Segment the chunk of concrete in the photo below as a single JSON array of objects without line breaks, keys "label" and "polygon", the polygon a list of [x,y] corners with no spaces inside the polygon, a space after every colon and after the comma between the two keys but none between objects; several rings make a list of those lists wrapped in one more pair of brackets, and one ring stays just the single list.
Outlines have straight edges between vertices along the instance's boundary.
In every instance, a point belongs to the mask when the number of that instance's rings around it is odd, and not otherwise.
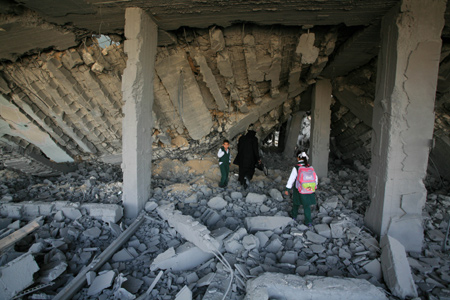
[{"label": "chunk of concrete", "polygon": [[79,209],[75,207],[72,206],[62,207],[62,211],[64,215],[64,216],[72,220],[76,220],[82,217],[82,215]]},{"label": "chunk of concrete", "polygon": [[221,197],[214,197],[210,199],[207,204],[210,208],[218,210],[220,210],[227,206],[227,201],[226,201]]},{"label": "chunk of concrete", "polygon": [[339,300],[343,299],[350,300],[385,300],[387,299],[384,293],[376,287],[364,279],[348,278],[340,278],[313,276],[300,277],[295,275],[275,273],[264,273],[258,277],[247,281],[245,300],[259,300],[278,299],[295,300],[299,299],[320,300],[326,299],[329,300]]},{"label": "chunk of concrete", "polygon": [[116,262],[120,262],[129,261],[135,258],[128,250],[129,249],[123,249],[113,255],[112,260],[112,261]]},{"label": "chunk of concrete", "polygon": [[173,271],[184,271],[192,269],[214,257],[213,253],[208,253],[203,251],[190,242],[186,242],[177,248],[176,251],[172,248],[170,248],[156,257],[150,266],[150,270],[153,271],[160,269],[166,270],[169,269]]},{"label": "chunk of concrete", "polygon": [[362,267],[366,270],[366,271],[374,276],[377,280],[381,280],[382,276],[382,271],[380,262],[376,259],[373,260]]},{"label": "chunk of concrete", "polygon": [[205,226],[201,224],[190,216],[182,215],[180,211],[174,211],[174,207],[173,203],[157,207],[158,214],[165,220],[167,220],[170,226],[174,228],[179,233],[187,240],[194,244],[205,252],[217,252],[221,245],[221,243],[219,242],[210,235],[210,231]]},{"label": "chunk of concrete", "polygon": [[123,209],[122,205],[110,204],[89,203],[81,205],[81,208],[85,208],[91,217],[109,223],[117,223],[123,216]]},{"label": "chunk of concrete", "polygon": [[394,295],[400,298],[413,297],[417,297],[418,295],[411,272],[410,266],[407,259],[404,246],[397,240],[389,235],[384,235],[381,241],[382,252],[381,257],[381,264],[384,280],[392,293]]},{"label": "chunk of concrete", "polygon": [[156,202],[152,201],[148,201],[148,203],[147,201],[144,208],[146,212],[150,212],[154,210],[158,207],[158,204]]},{"label": "chunk of concrete", "polygon": [[279,201],[283,201],[283,197],[281,193],[278,189],[271,189],[269,192],[270,195],[272,199]]},{"label": "chunk of concrete", "polygon": [[314,44],[315,38],[315,34],[313,33],[305,33],[300,36],[300,37],[296,50],[296,54],[302,55],[301,56],[301,60],[302,64],[311,64],[315,62],[318,57],[319,53],[319,48],[315,47]]},{"label": "chunk of concrete", "polygon": [[39,266],[34,259],[34,256],[30,253],[26,253],[11,261],[2,267],[0,269],[0,299],[10,299],[18,293],[28,287],[34,283],[33,278],[33,274],[39,270]]},{"label": "chunk of concrete", "polygon": [[104,290],[105,289],[110,287],[116,275],[114,271],[111,270],[98,275],[94,280],[89,288],[87,293],[89,297],[98,294]]},{"label": "chunk of concrete", "polygon": [[318,234],[327,238],[331,238],[331,230],[328,224],[318,224],[314,226],[314,228]]},{"label": "chunk of concrete", "polygon": [[311,242],[317,244],[321,244],[325,242],[326,240],[327,239],[323,236],[317,234],[311,231],[308,231],[306,234],[307,239]]},{"label": "chunk of concrete", "polygon": [[98,238],[100,235],[102,231],[97,227],[93,227],[88,229],[83,232],[83,235],[90,238]]},{"label": "chunk of concrete", "polygon": [[175,300],[192,300],[192,291],[185,285],[176,295],[176,296]]},{"label": "chunk of concrete", "polygon": [[264,203],[267,199],[267,197],[268,196],[254,193],[248,193],[247,197],[246,198],[246,203],[253,204],[260,204]]},{"label": "chunk of concrete", "polygon": [[252,232],[270,230],[279,233],[283,231],[283,230],[288,224],[292,222],[292,219],[288,217],[276,216],[258,216],[256,217],[246,217],[245,220],[246,227],[249,232]]},{"label": "chunk of concrete", "polygon": [[67,268],[68,264],[66,262],[62,261],[58,261],[56,262],[52,262],[48,264],[46,264],[40,273],[41,276],[39,280],[42,283],[49,283],[53,281],[57,278],[63,273],[64,273]]},{"label": "chunk of concrete", "polygon": [[258,249],[260,244],[260,240],[254,235],[248,235],[243,237],[242,242],[243,247],[247,250],[250,250],[256,248]]}]

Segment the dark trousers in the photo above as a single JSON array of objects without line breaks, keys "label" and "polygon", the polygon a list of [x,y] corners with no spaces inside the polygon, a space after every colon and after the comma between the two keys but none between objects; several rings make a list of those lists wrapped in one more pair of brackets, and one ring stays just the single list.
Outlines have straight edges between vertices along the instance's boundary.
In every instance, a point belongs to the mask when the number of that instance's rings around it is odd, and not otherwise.
[{"label": "dark trousers", "polygon": [[255,172],[255,168],[253,167],[239,167],[239,175],[238,179],[241,185],[243,185],[245,182],[245,177],[247,177],[249,181],[252,179]]},{"label": "dark trousers", "polygon": [[219,187],[225,187],[228,183],[229,168],[229,164],[225,163],[221,163],[223,164],[220,164],[221,180],[219,184]]}]

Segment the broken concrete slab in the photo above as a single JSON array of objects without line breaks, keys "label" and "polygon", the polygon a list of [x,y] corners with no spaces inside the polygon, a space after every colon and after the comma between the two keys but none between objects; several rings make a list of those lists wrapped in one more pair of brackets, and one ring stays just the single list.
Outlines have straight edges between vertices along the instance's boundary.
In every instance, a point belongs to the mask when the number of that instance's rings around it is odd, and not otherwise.
[{"label": "broken concrete slab", "polygon": [[327,239],[323,236],[317,234],[311,231],[308,231],[306,234],[307,239],[311,242],[317,244],[321,244],[325,242],[326,240]]},{"label": "broken concrete slab", "polygon": [[5,265],[0,268],[0,299],[10,299],[18,293],[28,287],[34,283],[33,277],[34,273],[38,271],[39,267],[31,253],[26,253],[11,261]]},{"label": "broken concrete slab", "polygon": [[210,232],[206,227],[195,220],[190,216],[182,215],[180,211],[175,211],[173,203],[162,206],[159,206],[157,209],[158,214],[164,219],[167,220],[170,226],[175,228],[183,237],[194,244],[201,249],[206,252],[218,252],[220,247],[220,243],[212,237],[211,238]]},{"label": "broken concrete slab", "polygon": [[382,250],[381,259],[381,265],[383,273],[383,277],[387,285],[393,294],[394,295],[401,298],[412,297],[416,297],[418,296],[415,284],[412,277],[404,246],[394,238],[388,235],[384,235],[381,241]]},{"label": "broken concrete slab", "polygon": [[285,227],[290,223],[293,222],[291,218],[287,217],[277,216],[258,216],[256,217],[246,217],[245,220],[246,227],[249,232],[263,231],[268,230],[278,233],[282,232]]},{"label": "broken concrete slab", "polygon": [[173,271],[183,271],[190,270],[196,267],[214,257],[213,253],[208,253],[203,251],[199,248],[190,242],[186,242],[180,246],[175,250],[174,248],[170,248],[164,252],[158,255],[153,261],[150,266],[150,270],[153,271],[160,269],[166,270],[169,269]]},{"label": "broken concrete slab", "polygon": [[300,277],[295,275],[275,273],[265,273],[256,278],[249,280],[247,283],[245,300],[266,300],[275,298],[279,298],[289,300],[303,299],[320,300],[326,299],[331,300],[339,300],[343,299],[352,300],[376,300],[374,299],[386,300],[387,298],[383,292],[367,281],[362,279],[348,278],[338,278],[314,276],[310,276]]},{"label": "broken concrete slab", "polygon": [[192,300],[192,291],[185,285],[177,294],[175,300]]},{"label": "broken concrete slab", "polygon": [[82,208],[86,209],[89,215],[93,218],[109,223],[117,223],[123,216],[123,208],[121,205],[111,204],[88,203],[87,203],[81,205],[81,209]]},{"label": "broken concrete slab", "polygon": [[211,115],[204,102],[200,89],[184,53],[179,52],[169,56],[156,62],[155,68],[161,81],[169,93],[171,101],[176,108],[185,125],[191,137],[195,140],[199,140],[209,133],[213,125]]},{"label": "broken concrete slab", "polygon": [[107,271],[103,273],[97,275],[89,288],[87,293],[89,296],[93,296],[100,293],[101,292],[105,289],[110,287],[111,286],[116,275],[114,271],[110,270],[112,271]]},{"label": "broken concrete slab", "polygon": [[382,271],[380,261],[379,263],[378,259],[373,259],[373,260],[363,266],[363,267],[366,271],[374,276],[377,280],[381,280],[382,278]]}]

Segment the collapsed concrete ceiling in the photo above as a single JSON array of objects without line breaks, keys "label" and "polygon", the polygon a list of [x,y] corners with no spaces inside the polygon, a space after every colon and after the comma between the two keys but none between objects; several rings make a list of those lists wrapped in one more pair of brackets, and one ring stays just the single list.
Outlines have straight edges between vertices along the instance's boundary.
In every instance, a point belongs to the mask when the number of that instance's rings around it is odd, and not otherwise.
[{"label": "collapsed concrete ceiling", "polygon": [[[225,136],[231,139],[244,130],[250,121],[260,124],[260,137],[264,137],[284,123],[294,111],[310,109],[308,92],[315,81],[323,77],[332,79],[334,95],[332,133],[334,151],[346,158],[370,158],[371,107],[375,91],[376,58],[379,47],[380,20],[398,1],[392,0],[336,1],[133,1],[12,1],[2,0],[0,4],[0,59],[3,63],[0,69],[0,142],[14,151],[3,150],[3,161],[14,167],[23,155],[46,162],[48,175],[56,169],[54,162],[73,162],[81,159],[108,158],[121,154],[122,111],[121,78],[127,60],[122,44],[126,8],[136,6],[145,9],[158,25],[158,49],[154,87],[154,158],[167,156],[171,152],[206,151]],[[447,56],[450,52],[446,43],[449,31],[446,25],[442,33],[443,43],[436,109],[436,143],[444,153],[448,143],[444,140],[448,133],[448,68]],[[93,35],[108,35],[115,43],[104,49],[97,44]],[[180,97],[178,90],[193,86]]]}]

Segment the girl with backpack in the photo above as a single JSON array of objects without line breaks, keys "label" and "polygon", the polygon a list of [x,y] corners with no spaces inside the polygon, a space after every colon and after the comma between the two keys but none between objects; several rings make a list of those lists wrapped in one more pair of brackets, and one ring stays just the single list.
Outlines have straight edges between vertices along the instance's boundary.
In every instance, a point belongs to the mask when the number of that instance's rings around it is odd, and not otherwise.
[{"label": "girl with backpack", "polygon": [[295,182],[295,186],[293,189],[293,203],[290,215],[295,221],[297,217],[299,206],[302,205],[304,210],[304,224],[311,227],[312,225],[310,205],[316,205],[315,190],[318,184],[317,176],[312,167],[308,163],[308,157],[305,152],[299,152],[297,155],[297,165],[293,168],[287,183],[286,188],[285,195],[288,195]]}]

